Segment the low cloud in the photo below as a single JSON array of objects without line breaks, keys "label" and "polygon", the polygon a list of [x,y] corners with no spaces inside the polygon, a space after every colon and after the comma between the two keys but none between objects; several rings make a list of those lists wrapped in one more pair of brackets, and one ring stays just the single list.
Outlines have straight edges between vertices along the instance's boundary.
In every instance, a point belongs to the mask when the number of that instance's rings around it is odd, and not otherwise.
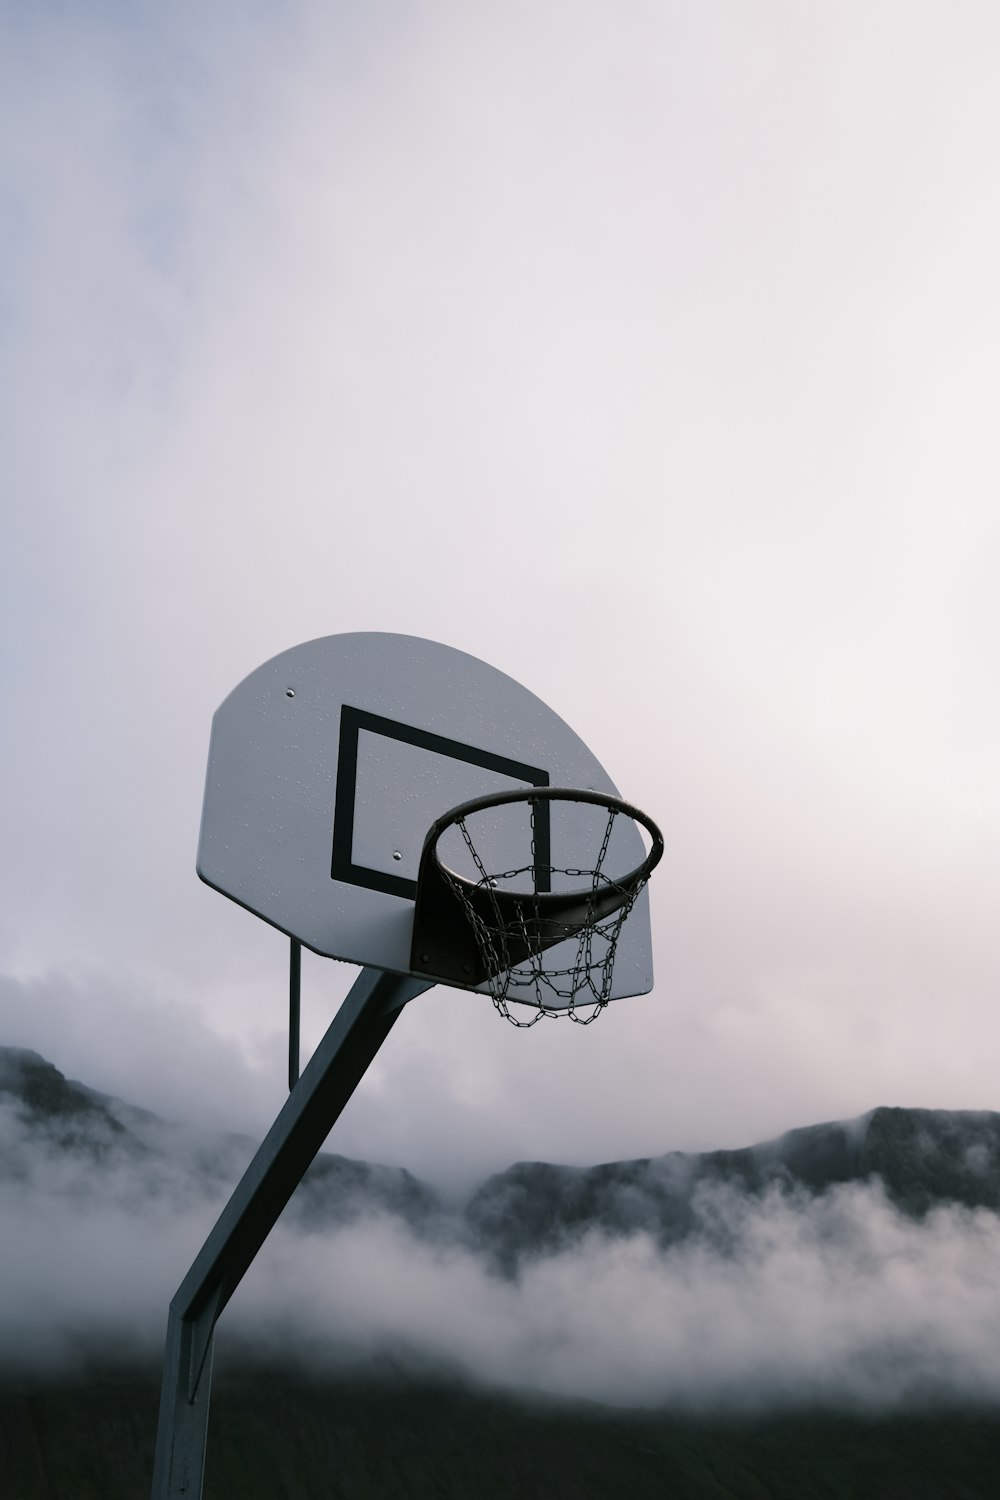
[{"label": "low cloud", "polygon": [[452,1366],[477,1379],[506,1388],[627,1405],[738,1406],[832,1403],[889,1409],[923,1400],[993,1400],[1000,1394],[1000,1308],[995,1285],[1000,1223],[991,1213],[941,1209],[919,1225],[902,1218],[876,1188],[843,1188],[812,1202],[771,1194],[758,1201],[728,1190],[709,1190],[699,1205],[701,1223],[692,1238],[665,1252],[645,1232],[618,1239],[595,1231],[571,1248],[526,1263],[510,1281],[490,1273],[481,1258],[461,1245],[417,1240],[396,1220],[361,1221],[324,1240],[281,1233],[232,1317],[243,1337],[283,1339],[293,1327],[299,1349],[321,1365],[344,1356],[337,1351],[402,1353]]},{"label": "low cloud", "polygon": [[[454,1211],[404,1217],[355,1194],[339,1223],[323,1228],[291,1204],[219,1324],[220,1344],[255,1358],[332,1371],[378,1358],[466,1377],[496,1388],[632,1406],[751,1409],[816,1404],[887,1410],[928,1402],[995,1402],[1000,1396],[999,1217],[988,1211],[945,1206],[916,1222],[896,1211],[877,1184],[840,1186],[815,1199],[775,1189],[759,1196],[715,1183],[695,1190],[691,1233],[665,1248],[648,1232],[590,1232],[550,1253],[525,1258],[506,1276]],[[0,1113],[0,1349],[7,1370],[65,1369],[93,1356],[155,1358],[161,1348],[168,1302],[223,1204],[248,1143],[220,1143],[147,1124],[146,1137],[103,1130],[71,1143],[54,1128],[42,1139],[9,1107]]]}]

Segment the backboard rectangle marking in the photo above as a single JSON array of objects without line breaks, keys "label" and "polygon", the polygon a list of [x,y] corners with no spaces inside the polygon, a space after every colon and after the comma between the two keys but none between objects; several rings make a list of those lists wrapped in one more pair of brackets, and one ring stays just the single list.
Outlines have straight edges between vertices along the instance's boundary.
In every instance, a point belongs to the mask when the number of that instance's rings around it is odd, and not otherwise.
[{"label": "backboard rectangle marking", "polygon": [[[416,899],[416,881],[354,862],[354,843],[358,771],[359,735],[362,730],[488,771],[513,780],[539,787],[549,785],[549,773],[541,768],[344,704],[342,705],[334,819],[331,879],[411,900]],[[535,840],[537,864],[543,868],[551,862],[549,804],[541,803],[536,810]],[[450,810],[442,806],[437,816]]]}]

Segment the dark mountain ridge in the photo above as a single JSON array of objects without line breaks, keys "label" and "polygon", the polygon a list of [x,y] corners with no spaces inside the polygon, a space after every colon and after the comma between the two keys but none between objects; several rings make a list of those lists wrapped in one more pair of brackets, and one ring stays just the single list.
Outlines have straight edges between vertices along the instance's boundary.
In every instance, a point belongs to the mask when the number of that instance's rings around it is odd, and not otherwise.
[{"label": "dark mountain ridge", "polygon": [[[193,1190],[209,1194],[231,1191],[260,1143],[241,1135],[205,1132],[162,1120],[158,1116],[70,1080],[34,1050],[0,1047],[0,1106],[12,1110],[18,1130],[0,1133],[0,1176],[25,1176],[34,1146],[82,1158],[99,1169],[125,1162],[142,1167],[150,1197],[184,1176]],[[418,1232],[442,1213],[437,1193],[404,1169],[372,1164],[322,1152],[310,1167],[285,1213],[302,1228],[317,1229],[342,1223],[374,1210],[397,1215]]]},{"label": "dark mountain ridge", "polygon": [[[952,1111],[880,1107],[857,1119],[798,1128],[772,1140],[743,1148],[697,1153],[671,1152],[655,1157],[578,1168],[543,1162],[520,1162],[486,1180],[458,1213],[446,1209],[435,1190],[405,1170],[320,1152],[287,1211],[308,1228],[333,1225],[372,1211],[396,1214],[417,1232],[449,1232],[471,1239],[503,1269],[512,1271],[523,1257],[551,1253],[593,1231],[616,1236],[644,1231],[666,1246],[703,1227],[706,1195],[729,1190],[756,1197],[771,1192],[816,1196],[849,1184],[880,1182],[889,1200],[904,1214],[918,1219],[943,1203],[1000,1212],[1000,1114],[983,1111]],[[152,1194],[167,1168],[187,1173],[193,1182],[220,1191],[234,1184],[258,1144],[249,1138],[192,1131],[68,1079],[35,1051],[0,1047],[0,1105],[13,1110],[21,1137],[0,1137],[0,1175],[18,1175],[29,1143],[43,1142],[52,1150],[85,1156],[98,1167],[124,1159],[145,1164]]]},{"label": "dark mountain ridge", "polygon": [[745,1148],[688,1154],[673,1151],[662,1156],[576,1168],[523,1161],[490,1178],[475,1193],[466,1210],[467,1223],[507,1268],[529,1253],[550,1253],[595,1228],[609,1234],[648,1232],[666,1247],[703,1226],[702,1208],[708,1193],[727,1189],[757,1196],[773,1191],[817,1196],[841,1185],[880,1182],[890,1201],[902,1212],[917,1219],[943,1203],[1000,1211],[1000,1115],[994,1113],[880,1107],[857,1119],[797,1128],[776,1139]]}]

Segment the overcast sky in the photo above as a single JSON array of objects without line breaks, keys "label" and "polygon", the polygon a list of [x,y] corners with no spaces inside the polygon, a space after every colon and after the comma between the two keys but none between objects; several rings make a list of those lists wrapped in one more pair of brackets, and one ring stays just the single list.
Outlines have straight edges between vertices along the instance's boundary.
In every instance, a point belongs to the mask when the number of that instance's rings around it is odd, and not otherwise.
[{"label": "overcast sky", "polygon": [[[655,992],[613,1005],[594,1027],[506,1028],[487,1001],[438,988],[407,1008],[330,1145],[453,1180],[527,1156],[578,1162],[744,1142],[882,1104],[998,1108],[998,751],[1000,296],[1000,12],[991,1],[820,3],[317,4],[69,7],[8,2],[0,8],[0,451],[3,462],[0,1041],[36,1047],[68,1074],[167,1114],[263,1132],[284,1097],[287,946],[276,933],[197,882],[194,863],[209,726],[216,705],[257,664],[300,641],[342,631],[387,630],[427,636],[480,656],[538,693],[584,737],[620,788],[663,826],[668,849],[653,886]],[[343,965],[306,961],[304,1037],[315,1043],[354,976]]]}]

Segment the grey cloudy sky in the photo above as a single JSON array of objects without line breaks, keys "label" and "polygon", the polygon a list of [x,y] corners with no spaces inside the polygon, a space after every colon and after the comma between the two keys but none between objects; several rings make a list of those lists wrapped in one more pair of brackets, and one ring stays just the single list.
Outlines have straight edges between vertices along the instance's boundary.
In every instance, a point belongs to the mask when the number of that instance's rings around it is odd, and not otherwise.
[{"label": "grey cloudy sky", "polygon": [[[1000,15],[991,3],[445,4],[2,8],[0,65],[0,362],[4,513],[0,1041],[36,1047],[67,1073],[167,1113],[262,1130],[283,1098],[286,948],[278,936],[198,883],[194,859],[210,714],[257,663],[309,637],[366,628],[429,636],[483,657],[551,703],[666,832],[667,854],[652,893],[658,983],[652,996],[616,1004],[594,1028],[507,1029],[484,1001],[438,989],[410,1006],[337,1130],[336,1148],[447,1178],[528,1156],[581,1161],[745,1141],[882,1104],[997,1108],[998,709],[996,687],[1000,355]],[[316,1040],[353,975],[316,959],[306,963],[306,1039]]]}]

